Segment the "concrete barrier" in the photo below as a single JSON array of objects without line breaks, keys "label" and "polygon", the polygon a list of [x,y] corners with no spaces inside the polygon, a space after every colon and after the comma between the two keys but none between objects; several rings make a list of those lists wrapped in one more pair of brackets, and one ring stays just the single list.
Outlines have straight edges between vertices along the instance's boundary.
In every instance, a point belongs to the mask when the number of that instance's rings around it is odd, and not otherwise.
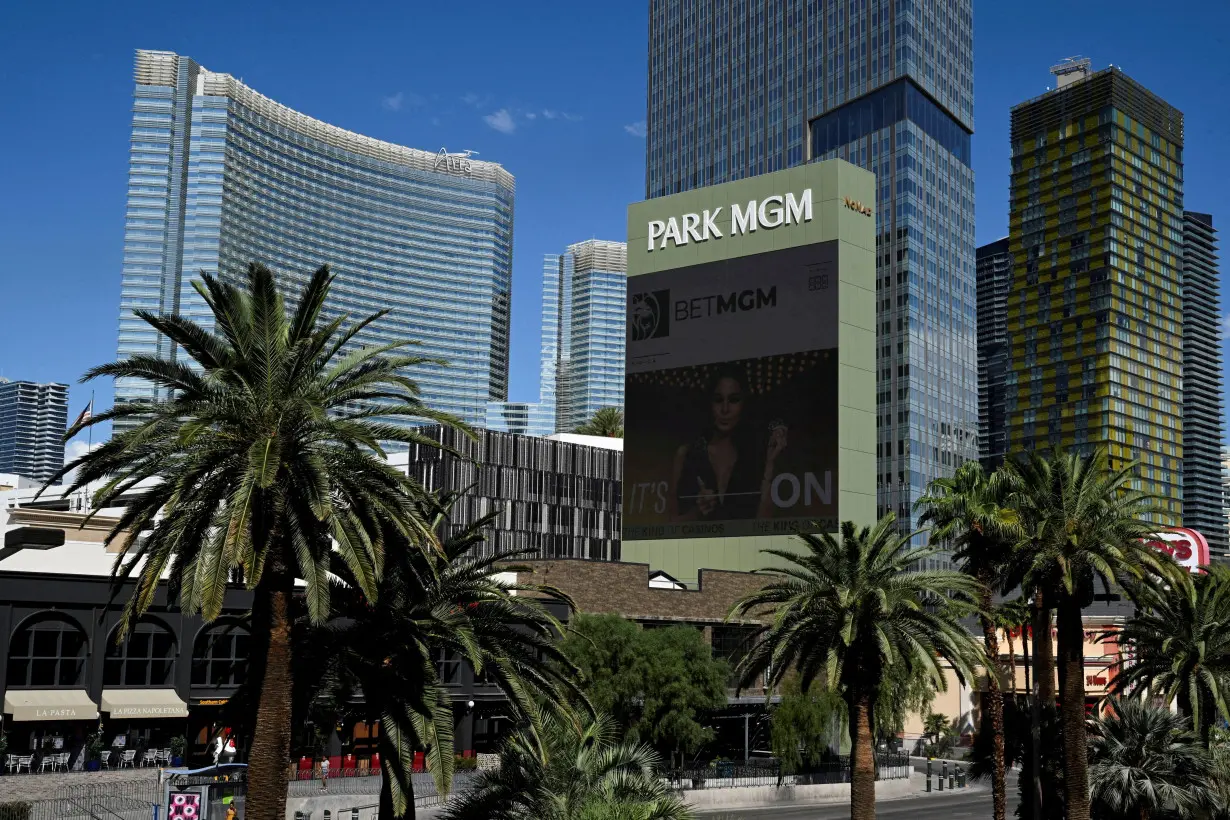
[{"label": "concrete barrier", "polygon": [[[683,798],[689,805],[699,811],[762,807],[786,804],[800,805],[834,803],[847,803],[850,798],[850,783],[835,784],[766,786],[719,788],[708,788],[683,791]],[[876,781],[876,799],[903,797],[914,793],[921,787],[922,777],[912,772],[909,778]]]}]

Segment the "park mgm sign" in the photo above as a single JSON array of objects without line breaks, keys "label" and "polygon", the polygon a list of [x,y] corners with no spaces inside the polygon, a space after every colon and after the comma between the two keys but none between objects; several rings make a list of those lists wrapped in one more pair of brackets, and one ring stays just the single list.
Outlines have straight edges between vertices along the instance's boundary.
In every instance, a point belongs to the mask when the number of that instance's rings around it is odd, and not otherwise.
[{"label": "park mgm sign", "polygon": [[875,213],[866,203],[875,201],[875,175],[841,160],[831,160],[633,204],[628,209],[628,294],[622,559],[647,563],[680,579],[696,579],[699,568],[749,570],[766,565],[765,548],[790,548],[795,533],[833,530],[842,519],[870,525],[876,514],[875,453]]}]

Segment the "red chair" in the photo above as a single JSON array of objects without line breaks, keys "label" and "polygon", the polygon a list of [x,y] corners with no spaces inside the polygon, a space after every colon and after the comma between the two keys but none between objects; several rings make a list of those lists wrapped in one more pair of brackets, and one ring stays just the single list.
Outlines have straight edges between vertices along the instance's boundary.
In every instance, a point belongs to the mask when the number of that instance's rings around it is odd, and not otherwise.
[{"label": "red chair", "polygon": [[379,753],[373,753],[370,763],[370,769],[375,772],[377,772],[381,769],[380,757]]},{"label": "red chair", "polygon": [[412,771],[417,772],[421,772],[425,770],[425,753],[421,752],[415,752],[413,760]]},{"label": "red chair", "polygon": [[306,756],[302,756],[298,762],[297,775],[297,779],[304,780],[308,780],[312,779],[312,774],[314,766],[314,761]]},{"label": "red chair", "polygon": [[328,761],[330,774],[334,777],[338,777],[343,776],[341,771],[342,767],[342,758],[339,754],[335,756],[329,756]]},{"label": "red chair", "polygon": [[343,756],[342,763],[342,776],[354,776],[357,772],[357,764],[355,756],[356,755],[350,754]]}]

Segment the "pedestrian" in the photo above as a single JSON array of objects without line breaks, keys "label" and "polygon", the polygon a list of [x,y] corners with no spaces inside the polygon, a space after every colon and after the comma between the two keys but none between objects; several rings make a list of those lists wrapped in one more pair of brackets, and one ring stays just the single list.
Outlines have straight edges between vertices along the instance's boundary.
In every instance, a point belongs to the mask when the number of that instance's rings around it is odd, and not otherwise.
[{"label": "pedestrian", "polygon": [[234,737],[228,730],[228,734],[224,750],[224,762],[229,764],[234,762],[237,754],[237,748]]},{"label": "pedestrian", "polygon": [[329,761],[327,757],[322,759],[320,766],[321,774],[321,792],[327,792],[328,790],[327,781],[329,769]]},{"label": "pedestrian", "polygon": [[214,767],[217,767],[224,748],[224,741],[221,731],[214,738],[211,751]]}]

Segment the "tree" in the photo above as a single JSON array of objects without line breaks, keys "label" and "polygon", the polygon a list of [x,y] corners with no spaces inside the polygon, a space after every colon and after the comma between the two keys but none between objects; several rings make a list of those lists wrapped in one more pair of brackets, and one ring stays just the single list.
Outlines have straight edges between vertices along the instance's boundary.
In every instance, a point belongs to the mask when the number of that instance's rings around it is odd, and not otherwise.
[{"label": "tree", "polygon": [[695,816],[678,796],[672,793],[659,773],[659,759],[650,747],[619,740],[618,731],[609,718],[601,717],[581,727],[549,715],[545,720],[538,742],[526,733],[515,734],[506,741],[499,754],[499,768],[481,772],[474,787],[451,801],[443,816],[444,820],[689,820]]},{"label": "tree", "polygon": [[165,572],[168,599],[209,622],[219,615],[232,571],[238,568],[253,592],[251,673],[257,693],[249,766],[248,820],[279,820],[284,816],[291,720],[291,626],[296,577],[305,581],[302,594],[310,619],[321,622],[329,615],[329,571],[345,566],[365,595],[375,601],[389,532],[395,532],[413,548],[433,548],[434,537],[412,500],[421,492],[416,484],[389,464],[379,441],[436,444],[416,431],[384,422],[380,417],[419,417],[453,424],[453,420],[422,405],[415,384],[399,371],[424,360],[400,352],[410,341],[344,351],[357,333],[382,317],[381,312],[346,327],[347,317],[322,322],[320,315],[334,277],[322,266],[295,300],[297,308],[288,316],[270,269],[253,263],[244,289],[206,274],[194,286],[212,312],[212,332],[181,316],[135,312],[193,362],[139,355],[89,370],[84,380],[103,376],[145,380],[168,398],[122,404],[73,426],[66,438],[102,421],[130,421],[134,425],[66,466],[50,481],[76,470],[70,493],[97,481],[93,509],[116,506],[123,495],[125,509],[105,541],[119,550],[113,570],[113,582],[137,575],[134,592],[123,608],[121,633],[131,627],[152,602]]},{"label": "tree", "polygon": [[1031,618],[1031,609],[1027,600],[1022,596],[1001,603],[993,609],[992,618],[998,629],[1003,630],[1008,648],[1008,692],[1015,697],[1016,691],[1016,666],[1015,637],[1019,633],[1023,647],[1027,648],[1027,632]]},{"label": "tree", "polygon": [[936,693],[936,687],[925,671],[918,668],[912,669],[903,664],[896,664],[885,668],[877,699],[873,706],[872,721],[877,742],[883,742],[897,738],[904,730],[906,720],[908,716],[929,712]]},{"label": "tree", "polygon": [[[542,708],[550,709],[569,701],[586,702],[575,681],[578,671],[560,651],[558,639],[564,628],[544,607],[545,601],[572,603],[555,588],[511,581],[505,573],[521,569],[508,563],[521,553],[497,551],[487,556],[474,555],[498,512],[472,523],[442,542],[439,553],[405,549],[390,551],[375,603],[367,599],[351,574],[341,567],[333,596],[335,616],[327,624],[302,631],[304,663],[297,666],[296,685],[315,699],[361,688],[367,708],[380,717],[380,747],[382,762],[381,820],[414,813],[411,772],[415,751],[424,751],[440,793],[448,792],[454,761],[452,702],[436,666],[441,658],[466,660],[476,672],[495,682],[509,699],[509,712],[521,722],[536,728]],[[422,516],[441,532],[459,495],[447,494],[438,503],[423,501]]]},{"label": "tree", "polygon": [[899,665],[930,678],[936,689],[946,686],[942,662],[948,662],[965,681],[984,658],[959,618],[973,611],[979,583],[968,575],[950,570],[914,570],[939,551],[934,547],[911,548],[909,538],[898,535],[891,514],[872,527],[859,528],[852,522],[842,522],[839,540],[829,533],[799,535],[804,551],[766,550],[782,563],[780,567],[762,570],[769,579],[767,585],[737,601],[731,617],[772,617],[768,626],[737,667],[745,686],[764,675],[770,689],[779,685],[790,671],[798,672],[802,692],[818,681],[842,696],[846,703],[852,744],[851,820],[872,820],[875,815],[875,780],[873,710],[887,669]]},{"label": "tree", "polygon": [[1002,569],[1007,563],[1020,536],[1019,515],[1008,504],[1012,484],[997,472],[987,477],[979,461],[970,461],[960,466],[952,477],[933,480],[915,507],[922,512],[920,523],[932,525],[931,538],[951,542],[954,557],[965,572],[977,580],[980,586],[979,616],[988,663],[986,705],[994,747],[994,766],[992,776],[994,820],[1006,820],[1006,799],[1004,749],[1004,701],[1000,683],[998,632],[993,616],[992,592],[1003,583]]},{"label": "tree", "polygon": [[1025,588],[1040,589],[1055,606],[1058,643],[1061,730],[1063,735],[1065,800],[1068,820],[1088,820],[1090,816],[1084,680],[1084,649],[1083,608],[1092,602],[1097,581],[1109,589],[1121,579],[1141,579],[1150,574],[1162,575],[1161,555],[1145,542],[1159,526],[1150,521],[1157,512],[1149,497],[1133,489],[1133,465],[1111,470],[1103,450],[1088,456],[1058,453],[1048,458],[1035,453],[1011,467],[1026,538],[1021,549]]},{"label": "tree", "polygon": [[[929,739],[928,748],[937,752],[927,751],[927,757],[941,756],[951,750],[952,742],[955,732],[947,715],[940,713],[928,713],[924,719],[924,728],[923,733],[924,737]],[[947,740],[947,748],[939,752],[943,740]]]},{"label": "tree", "polygon": [[1146,820],[1156,816],[1188,818],[1218,802],[1212,785],[1216,774],[1211,758],[1190,730],[1186,718],[1140,701],[1115,699],[1111,703],[1111,714],[1090,722],[1089,743],[1090,762],[1089,771],[1091,797],[1101,816]]},{"label": "tree", "polygon": [[813,687],[807,692],[802,692],[797,674],[791,674],[785,678],[780,689],[781,700],[771,709],[770,744],[773,755],[780,763],[780,775],[789,775],[800,771],[805,765],[814,766],[820,763],[835,741],[840,742],[840,735],[845,733],[844,703],[836,694],[824,687]]},{"label": "tree", "polygon": [[699,721],[704,711],[725,706],[729,668],[724,661],[714,659],[699,630],[684,625],[646,630],[616,615],[577,614],[562,648],[565,654],[582,672],[587,696],[597,710],[613,715],[614,722],[632,741],[647,742],[671,756],[693,754],[712,738],[714,731]]},{"label": "tree", "polygon": [[587,422],[576,428],[574,432],[579,434],[606,437],[622,438],[624,434],[624,416],[621,409],[614,407],[600,408]]},{"label": "tree", "polygon": [[1120,694],[1138,693],[1164,697],[1167,704],[1177,701],[1180,712],[1191,720],[1204,747],[1208,749],[1211,730],[1217,715],[1230,720],[1227,704],[1230,693],[1230,568],[1214,564],[1203,574],[1193,576],[1181,567],[1173,567],[1162,584],[1151,579],[1134,586],[1138,609],[1122,628],[1110,634],[1133,659],[1120,667],[1114,681],[1115,691]]}]

